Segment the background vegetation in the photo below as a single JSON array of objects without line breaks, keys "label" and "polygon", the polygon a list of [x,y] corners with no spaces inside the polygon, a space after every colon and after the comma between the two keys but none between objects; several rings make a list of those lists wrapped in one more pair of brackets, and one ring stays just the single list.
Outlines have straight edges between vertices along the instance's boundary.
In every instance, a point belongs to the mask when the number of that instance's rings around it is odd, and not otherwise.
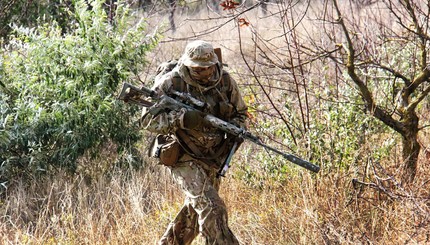
[{"label": "background vegetation", "polygon": [[[146,1],[15,1],[1,7],[0,18],[2,40],[0,63],[0,185],[0,242],[9,244],[154,244],[182,204],[183,195],[173,183],[166,169],[146,157],[145,149],[150,135],[139,130],[139,109],[115,100],[123,81],[151,86],[154,69],[163,61],[179,57],[188,41],[197,38],[210,41],[223,50],[223,59],[239,84],[250,110],[249,129],[267,143],[287,152],[292,152],[321,166],[321,173],[313,174],[249,143],[243,145],[222,185],[221,194],[229,207],[231,227],[243,244],[425,244],[430,242],[429,188],[428,173],[430,160],[429,133],[429,106],[428,35],[429,7],[418,1],[291,1],[234,4],[230,1],[221,1],[221,5],[204,2],[164,2],[152,5]],[[203,244],[202,238],[194,244]]]}]

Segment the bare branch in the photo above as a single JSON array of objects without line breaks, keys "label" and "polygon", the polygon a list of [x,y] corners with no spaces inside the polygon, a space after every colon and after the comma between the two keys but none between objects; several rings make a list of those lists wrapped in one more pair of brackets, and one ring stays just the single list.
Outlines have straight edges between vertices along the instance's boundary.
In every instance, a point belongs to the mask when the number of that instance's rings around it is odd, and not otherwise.
[{"label": "bare branch", "polygon": [[393,117],[377,106],[369,89],[361,78],[357,75],[355,65],[355,51],[352,40],[341,13],[340,9],[336,0],[333,0],[334,5],[337,15],[338,15],[337,22],[341,27],[344,35],[347,41],[346,45],[343,46],[347,53],[347,59],[346,66],[348,74],[353,81],[358,87],[361,93],[362,98],[367,104],[367,109],[377,118],[393,129],[400,133],[404,133],[404,128],[401,122],[397,121]]},{"label": "bare branch", "polygon": [[430,91],[430,85],[425,89],[424,89],[418,97],[410,103],[406,110],[410,112],[415,110],[419,103],[429,95]]},{"label": "bare branch", "polygon": [[[208,35],[217,31],[229,23],[235,20],[241,15],[256,8],[261,5],[261,2],[257,2],[257,3],[250,7],[240,12],[228,17],[228,18],[224,23],[216,25],[205,30],[200,32],[194,33],[194,35],[190,36],[180,37],[182,38],[169,37],[170,39],[165,41],[161,41],[161,43],[172,42],[184,40],[188,40]],[[187,19],[183,22],[188,21],[202,21],[202,20],[194,19]],[[203,21],[206,21],[213,20],[213,18],[207,18]],[[216,18],[219,19],[221,18]]]},{"label": "bare branch", "polygon": [[393,77],[395,77],[399,78],[403,80],[406,86],[410,86],[411,84],[410,80],[401,73],[400,72],[393,69],[384,65],[380,64],[376,64],[378,68],[380,68],[389,72],[395,76]]},{"label": "bare branch", "polygon": [[254,68],[253,70],[245,57],[245,56],[243,52],[242,44],[240,27],[238,27],[239,39],[239,47],[242,58],[251,73],[253,74],[256,81],[257,82],[269,101],[272,106],[277,112],[280,117],[287,127],[293,140],[295,144],[296,145],[297,145],[297,141],[293,133],[289,123],[287,121],[284,117],[280,110],[277,107],[264,87],[259,80],[257,75],[255,73]]}]

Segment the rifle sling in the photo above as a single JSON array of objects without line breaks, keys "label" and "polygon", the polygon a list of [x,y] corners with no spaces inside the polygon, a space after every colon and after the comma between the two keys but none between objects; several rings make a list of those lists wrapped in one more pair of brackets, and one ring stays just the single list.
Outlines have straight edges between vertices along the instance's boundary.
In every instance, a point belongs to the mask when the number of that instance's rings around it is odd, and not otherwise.
[{"label": "rifle sling", "polygon": [[[198,148],[191,140],[189,136],[182,130],[177,130],[176,133],[179,136],[178,139],[181,139],[185,144],[191,150],[193,154],[191,155],[196,155],[200,157],[204,156],[203,155],[201,151]],[[185,147],[179,142],[183,147],[185,151],[187,151],[188,154],[187,147]]]}]

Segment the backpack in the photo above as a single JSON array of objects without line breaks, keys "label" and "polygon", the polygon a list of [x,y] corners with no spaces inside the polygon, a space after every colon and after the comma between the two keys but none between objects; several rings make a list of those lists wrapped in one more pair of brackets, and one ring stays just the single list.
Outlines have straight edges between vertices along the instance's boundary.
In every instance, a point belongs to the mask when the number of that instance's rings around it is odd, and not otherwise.
[{"label": "backpack", "polygon": [[161,77],[165,74],[171,71],[177,66],[178,62],[178,60],[174,59],[161,63],[157,68],[155,74],[155,79],[154,81],[158,80]]}]

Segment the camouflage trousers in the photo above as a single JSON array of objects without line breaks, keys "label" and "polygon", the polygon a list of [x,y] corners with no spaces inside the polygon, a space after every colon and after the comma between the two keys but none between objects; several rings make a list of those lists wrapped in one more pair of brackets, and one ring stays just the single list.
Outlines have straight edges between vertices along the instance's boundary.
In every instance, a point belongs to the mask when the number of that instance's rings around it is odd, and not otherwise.
[{"label": "camouflage trousers", "polygon": [[226,206],[224,202],[218,194],[220,179],[215,178],[217,170],[213,169],[205,168],[197,160],[187,162],[179,163],[179,165],[171,169],[172,176],[186,194],[186,198],[182,208],[175,218],[169,225],[166,231],[159,242],[160,245],[184,245],[191,244],[195,237],[200,233],[204,238],[206,244],[215,245],[233,245],[240,244],[228,226],[228,216]]}]

